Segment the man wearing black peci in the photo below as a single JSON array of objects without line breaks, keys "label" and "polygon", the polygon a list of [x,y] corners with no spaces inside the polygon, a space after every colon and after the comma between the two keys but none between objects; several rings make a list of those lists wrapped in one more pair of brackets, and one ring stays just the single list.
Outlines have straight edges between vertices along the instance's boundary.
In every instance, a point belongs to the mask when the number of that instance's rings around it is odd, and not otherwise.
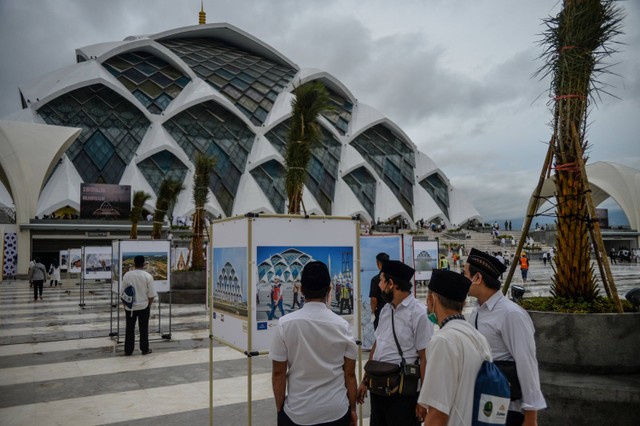
[{"label": "man wearing black peci", "polygon": [[502,369],[511,384],[511,392],[512,398],[507,419],[507,425],[537,426],[537,411],[546,408],[546,403],[541,392],[534,336],[534,326],[527,312],[515,303],[507,299],[502,293],[499,277],[506,270],[506,266],[493,256],[479,250],[471,249],[464,268],[464,275],[471,280],[469,295],[478,298],[478,307],[474,309],[468,320],[487,340],[491,348],[494,363]]}]

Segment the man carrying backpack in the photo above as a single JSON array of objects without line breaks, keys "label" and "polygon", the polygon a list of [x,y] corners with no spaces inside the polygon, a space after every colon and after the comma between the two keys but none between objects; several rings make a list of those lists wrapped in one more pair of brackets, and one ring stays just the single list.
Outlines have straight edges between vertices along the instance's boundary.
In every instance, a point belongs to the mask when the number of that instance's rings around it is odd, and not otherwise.
[{"label": "man carrying backpack", "polygon": [[474,390],[480,368],[485,360],[491,361],[491,353],[487,340],[465,320],[462,312],[471,282],[461,274],[446,270],[434,270],[428,285],[427,306],[429,321],[441,327],[431,339],[427,353],[427,359],[425,377],[418,401],[418,418],[425,421],[425,425],[471,425],[473,420]]},{"label": "man carrying backpack", "polygon": [[[126,316],[125,355],[130,356],[133,352],[135,344],[135,329],[136,321],[138,321],[139,332],[140,336],[140,349],[145,356],[153,351],[149,348],[148,333],[148,328],[151,306],[157,294],[153,284],[153,276],[144,270],[145,259],[143,255],[139,255],[134,257],[134,263],[135,269],[126,273],[123,277],[120,297],[125,305]],[[127,290],[128,287],[133,287],[133,292],[131,289]],[[131,301],[128,304],[127,299]]]},{"label": "man carrying backpack", "polygon": [[469,321],[487,340],[490,346],[495,364],[499,366],[511,384],[511,401],[506,425],[537,425],[537,410],[546,408],[546,403],[541,391],[534,336],[535,330],[531,319],[525,310],[502,294],[499,276],[506,270],[505,266],[494,257],[480,250],[472,249],[468,257],[464,270],[465,276],[471,280],[470,295],[478,299],[478,306],[470,316]]}]

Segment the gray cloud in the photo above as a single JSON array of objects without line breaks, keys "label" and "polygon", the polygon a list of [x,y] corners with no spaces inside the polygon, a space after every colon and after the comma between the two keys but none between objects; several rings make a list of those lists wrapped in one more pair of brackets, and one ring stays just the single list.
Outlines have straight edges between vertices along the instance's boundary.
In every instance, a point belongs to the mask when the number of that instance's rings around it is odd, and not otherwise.
[{"label": "gray cloud", "polygon": [[[216,2],[204,0],[208,22],[230,22],[283,53],[300,66],[324,69],[344,83],[361,102],[367,103],[397,123],[424,152],[428,153],[456,186],[465,191],[485,220],[522,216],[539,173],[551,133],[547,82],[530,77],[541,64],[536,58],[543,51],[536,43],[542,30],[541,19],[557,12],[562,3],[557,0],[514,3],[508,0],[473,2],[457,0],[409,0],[397,3],[380,0],[330,0],[319,2],[245,0],[241,2]],[[0,117],[20,109],[17,87],[43,74],[75,62],[75,48],[96,43],[121,40],[130,35],[154,33],[196,23],[200,2],[168,0],[66,0],[36,2],[0,0]],[[614,161],[640,169],[638,144],[640,105],[640,1],[618,2],[627,12],[619,52],[612,57],[614,75],[602,76],[602,81],[618,99],[606,96],[593,107],[590,117],[591,161]]]}]

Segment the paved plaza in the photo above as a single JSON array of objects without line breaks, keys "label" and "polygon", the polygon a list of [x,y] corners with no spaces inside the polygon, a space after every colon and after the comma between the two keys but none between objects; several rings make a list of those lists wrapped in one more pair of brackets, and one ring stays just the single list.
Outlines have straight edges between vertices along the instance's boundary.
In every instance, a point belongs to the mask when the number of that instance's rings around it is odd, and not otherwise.
[{"label": "paved plaza", "polygon": [[[207,312],[203,305],[173,305],[171,319],[171,341],[162,338],[168,331],[168,305],[163,304],[160,317],[156,305],[150,327],[153,353],[143,357],[137,348],[132,357],[123,357],[123,344],[117,344],[108,336],[117,326],[111,307],[110,284],[103,282],[87,284],[84,309],[79,307],[80,291],[74,280],[65,280],[62,288],[44,288],[44,301],[33,302],[33,294],[27,281],[3,281],[0,286],[0,424],[5,426],[22,425],[92,425],[105,424],[128,425],[209,425],[209,336]],[[241,352],[216,343],[213,350],[213,423],[217,425],[244,425],[248,424],[247,395],[248,360]],[[271,387],[270,362],[266,356],[252,357],[253,425],[275,425],[275,411]],[[636,264],[619,264],[612,267],[621,298],[631,288],[640,286],[640,267]],[[551,268],[533,262],[526,295],[546,293],[550,282]],[[424,299],[426,288],[418,288],[418,297]],[[368,425],[368,406],[365,404],[363,417]],[[513,283],[520,284],[519,270]],[[125,327],[121,316],[121,334]]]}]

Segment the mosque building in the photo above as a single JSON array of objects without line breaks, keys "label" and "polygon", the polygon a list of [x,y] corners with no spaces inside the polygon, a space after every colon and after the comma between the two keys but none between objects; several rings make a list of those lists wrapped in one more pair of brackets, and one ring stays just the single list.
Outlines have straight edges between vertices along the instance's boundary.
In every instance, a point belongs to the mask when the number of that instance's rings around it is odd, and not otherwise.
[{"label": "mosque building", "polygon": [[[323,140],[314,148],[306,177],[303,200],[307,214],[356,216],[368,221],[402,220],[413,226],[420,219],[459,225],[479,217],[478,212],[426,153],[421,152],[399,126],[374,108],[359,101],[344,84],[326,71],[302,67],[252,35],[228,23],[206,24],[202,9],[198,25],[172,29],[156,34],[132,36],[76,49],[77,63],[46,74],[18,88],[23,108],[0,123],[2,139],[12,153],[3,160],[0,180],[15,205],[15,231],[6,226],[4,232],[15,233],[20,261],[28,262],[32,254],[83,245],[86,238],[128,238],[128,218],[108,202],[93,208],[105,217],[100,223],[84,223],[81,213],[81,186],[91,184],[109,184],[151,194],[144,210],[153,213],[159,185],[166,178],[177,180],[184,186],[173,209],[173,217],[188,217],[194,213],[193,192],[194,161],[199,153],[216,157],[216,164],[209,183],[209,200],[204,209],[214,218],[257,213],[286,213],[287,207],[284,154],[290,125],[292,93],[298,85],[317,80],[327,88],[334,109],[320,116]],[[66,221],[41,221],[45,217],[72,217]]]}]

